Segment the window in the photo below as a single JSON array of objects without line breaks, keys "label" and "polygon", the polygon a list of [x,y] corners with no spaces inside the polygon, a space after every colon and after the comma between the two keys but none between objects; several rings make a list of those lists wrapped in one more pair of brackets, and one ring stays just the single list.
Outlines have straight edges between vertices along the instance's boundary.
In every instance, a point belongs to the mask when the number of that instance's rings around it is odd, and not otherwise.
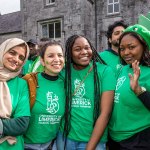
[{"label": "window", "polygon": [[109,0],[107,1],[108,3],[107,10],[108,14],[115,14],[120,12],[119,0]]},{"label": "window", "polygon": [[42,24],[42,35],[43,37],[47,37],[53,39],[57,39],[61,38],[61,20],[56,20],[54,21],[53,21],[45,23]]},{"label": "window", "polygon": [[44,1],[47,2],[45,4],[47,5],[45,6],[50,5],[55,3],[55,0],[48,0]]}]

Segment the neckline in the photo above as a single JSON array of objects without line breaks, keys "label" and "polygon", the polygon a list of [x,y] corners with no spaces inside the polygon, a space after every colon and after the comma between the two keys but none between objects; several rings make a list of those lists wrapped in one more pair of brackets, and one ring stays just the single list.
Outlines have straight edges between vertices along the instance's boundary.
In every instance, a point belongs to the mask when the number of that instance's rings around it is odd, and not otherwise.
[{"label": "neckline", "polygon": [[53,76],[49,75],[44,72],[41,73],[41,74],[44,78],[48,80],[55,81],[58,79],[58,76]]}]

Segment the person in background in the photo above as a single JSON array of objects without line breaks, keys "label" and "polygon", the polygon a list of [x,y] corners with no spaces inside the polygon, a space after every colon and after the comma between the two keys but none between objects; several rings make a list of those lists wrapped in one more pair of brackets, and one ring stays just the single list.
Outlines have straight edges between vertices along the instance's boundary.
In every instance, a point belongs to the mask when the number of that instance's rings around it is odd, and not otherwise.
[{"label": "person in background", "polygon": [[28,45],[30,50],[29,57],[24,66],[23,67],[22,72],[22,76],[26,74],[31,72],[31,67],[34,61],[35,61],[39,54],[38,49],[38,44],[36,40],[32,39],[30,39],[27,43]]},{"label": "person in background", "polygon": [[27,129],[29,122],[30,111],[29,102],[29,96],[27,82],[22,79],[18,77],[18,76],[21,71],[22,67],[27,59],[28,58],[29,50],[28,46],[24,40],[16,38],[12,38],[3,42],[0,46],[0,149],[3,150],[23,150],[24,146],[23,135]]},{"label": "person in background", "polygon": [[150,32],[144,27],[140,25],[136,24],[137,25],[129,26],[120,37],[119,46],[119,55],[121,59],[123,64],[125,65],[121,71],[118,77],[115,94],[114,101],[114,106],[112,114],[110,121],[109,126],[110,135],[115,145],[117,144],[118,146],[114,148],[112,145],[109,150],[149,150],[150,148],[150,90],[150,56],[149,52],[150,48]]},{"label": "person in background", "polygon": [[[103,64],[101,59],[97,52],[91,44],[89,40],[83,36],[79,35],[74,35],[70,37],[66,40],[65,63],[65,87],[66,99],[65,114],[64,119],[62,122],[62,126],[56,140],[58,150],[64,150],[64,146],[66,150],[86,150],[84,149],[90,150],[96,148],[96,150],[106,150],[105,144],[107,140],[107,131],[105,131],[111,113],[113,101],[115,87],[116,83],[115,76],[111,68]],[[66,139],[62,138],[64,133],[65,138]]]},{"label": "person in background", "polygon": [[111,67],[115,72],[117,76],[118,69],[119,71],[121,67],[121,65],[120,60],[118,55],[119,41],[120,36],[127,26],[124,22],[123,20],[118,20],[120,21],[117,21],[110,25],[109,26],[106,34],[108,43],[108,49],[104,50],[104,51],[99,53],[104,62]]},{"label": "person in background", "polygon": [[55,41],[49,41],[43,45],[40,51],[41,62],[44,67],[44,71],[42,73],[38,73],[37,76],[38,87],[36,91],[36,98],[35,102],[31,111],[31,116],[29,126],[27,131],[24,136],[25,140],[25,150],[48,150],[52,142],[56,137],[57,133],[59,129],[61,119],[64,114],[65,106],[65,99],[64,82],[64,78],[62,78],[59,74],[62,69],[63,69],[64,65],[64,60],[63,51],[62,47],[60,43]]},{"label": "person in background", "polygon": [[[34,61],[31,66],[29,71],[30,73],[33,72],[43,72],[44,68],[42,64],[41,65],[40,56],[38,56]],[[38,45],[38,50],[40,54],[40,50],[42,49],[43,45],[44,45],[49,42],[50,42],[50,39],[48,38],[44,38],[40,39],[40,41]]]}]

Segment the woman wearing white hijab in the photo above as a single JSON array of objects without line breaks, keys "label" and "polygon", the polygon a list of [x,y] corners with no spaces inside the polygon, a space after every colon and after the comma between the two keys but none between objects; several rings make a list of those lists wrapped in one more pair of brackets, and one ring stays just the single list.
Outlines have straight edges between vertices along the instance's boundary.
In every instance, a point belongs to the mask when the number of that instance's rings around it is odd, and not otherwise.
[{"label": "woman wearing white hijab", "polygon": [[27,83],[22,79],[18,77],[24,64],[28,57],[29,51],[29,49],[26,43],[21,39],[16,38],[12,38],[5,41],[0,45],[0,150],[8,150],[6,149],[13,150],[23,150],[24,148],[24,142],[22,136],[23,134],[26,130],[28,126],[30,113],[29,104],[29,97]]}]

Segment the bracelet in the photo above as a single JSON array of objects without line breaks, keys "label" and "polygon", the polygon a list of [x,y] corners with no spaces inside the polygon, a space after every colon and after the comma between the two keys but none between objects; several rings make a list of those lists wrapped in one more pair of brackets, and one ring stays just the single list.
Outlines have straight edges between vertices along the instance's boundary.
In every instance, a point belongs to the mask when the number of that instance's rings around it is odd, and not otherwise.
[{"label": "bracelet", "polygon": [[135,94],[138,96],[145,92],[146,90],[146,88],[145,87],[141,87],[141,90],[137,93]]}]

